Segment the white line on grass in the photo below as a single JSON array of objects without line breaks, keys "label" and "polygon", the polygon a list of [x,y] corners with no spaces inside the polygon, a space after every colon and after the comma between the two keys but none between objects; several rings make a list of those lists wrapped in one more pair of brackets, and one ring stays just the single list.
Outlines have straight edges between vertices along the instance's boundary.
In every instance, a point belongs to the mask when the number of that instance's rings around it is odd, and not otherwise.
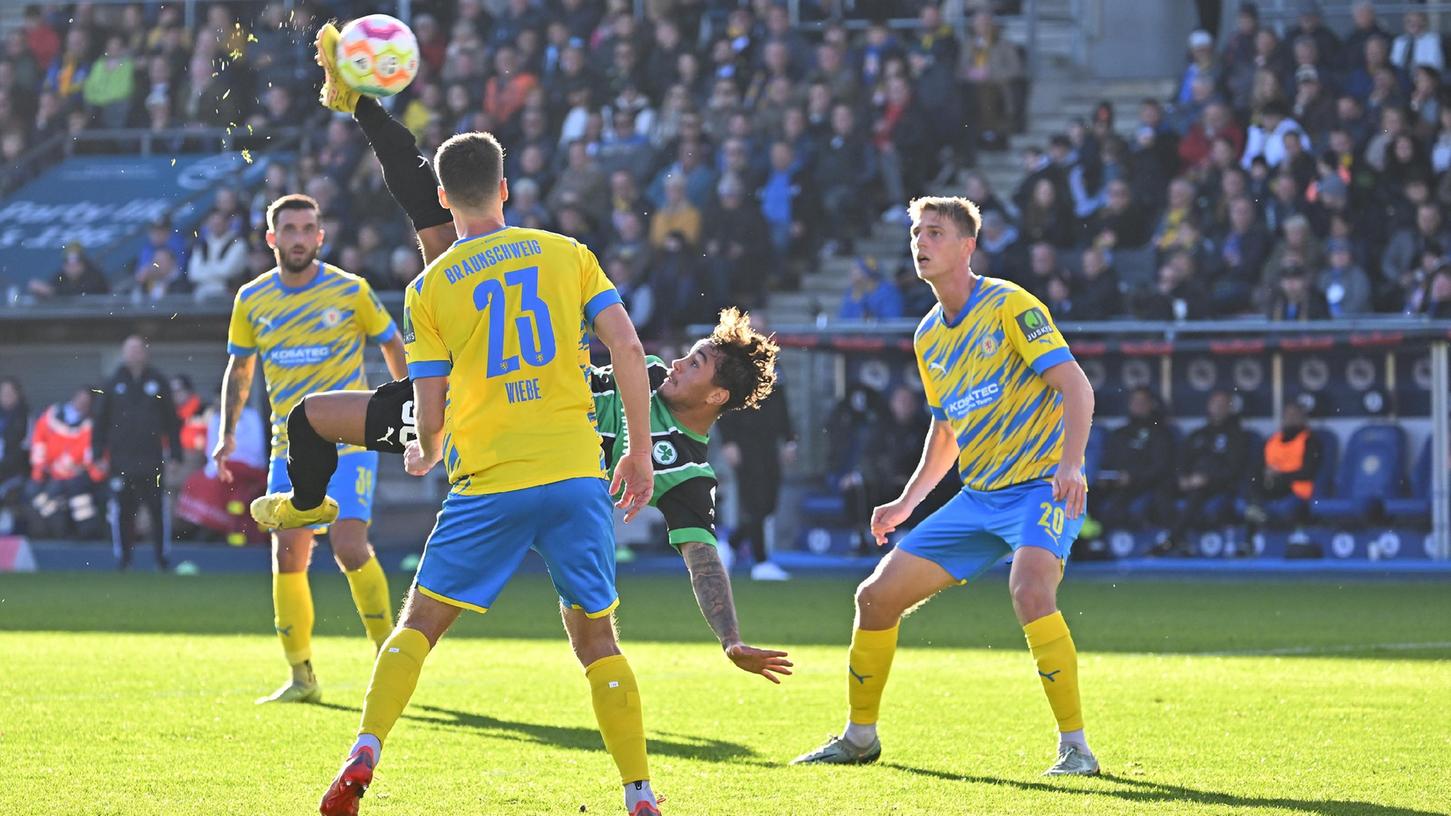
[{"label": "white line on grass", "polygon": [[1289,656],[1354,653],[1374,651],[1415,651],[1451,649],[1451,642],[1442,641],[1438,642],[1411,642],[1381,643],[1354,645],[1332,644],[1317,646],[1303,646],[1196,652],[1190,654],[1197,656]]}]

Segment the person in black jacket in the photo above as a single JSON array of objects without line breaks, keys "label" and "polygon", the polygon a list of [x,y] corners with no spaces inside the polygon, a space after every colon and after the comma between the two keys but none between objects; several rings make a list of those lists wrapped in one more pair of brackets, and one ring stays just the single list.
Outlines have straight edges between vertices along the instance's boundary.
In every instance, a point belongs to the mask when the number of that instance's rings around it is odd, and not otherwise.
[{"label": "person in black jacket", "polygon": [[109,511],[119,568],[125,570],[131,565],[137,511],[144,503],[149,513],[158,569],[167,570],[171,520],[165,495],[163,453],[168,453],[174,461],[181,457],[180,427],[167,377],[148,365],[147,341],[135,334],[123,342],[121,354],[122,363],[104,387],[95,407],[92,443],[95,460],[103,463],[109,475],[112,497]]},{"label": "person in black jacket", "polygon": [[1092,487],[1097,496],[1098,518],[1106,527],[1136,527],[1147,521],[1161,520],[1165,514],[1160,511],[1167,504],[1173,482],[1173,438],[1158,398],[1148,388],[1138,388],[1129,397],[1129,422],[1109,434],[1096,484]]},{"label": "person in black jacket", "polygon": [[[753,580],[787,580],[790,575],[769,559],[765,539],[765,522],[776,510],[782,479],[782,469],[795,463],[796,435],[790,422],[785,393],[778,380],[775,392],[761,403],[759,410],[735,412],[722,417],[719,426],[724,444],[722,451],[727,462],[735,471],[735,482],[738,495],[738,521],[735,540],[746,539],[750,544],[755,563],[751,572]],[[766,331],[761,325],[756,330]]]},{"label": "person in black jacket", "polygon": [[1155,554],[1167,554],[1175,551],[1186,552],[1185,533],[1192,527],[1209,527],[1226,523],[1233,508],[1235,497],[1250,474],[1249,470],[1250,452],[1249,436],[1242,428],[1229,393],[1217,389],[1209,395],[1206,405],[1207,423],[1189,435],[1181,448],[1178,486],[1185,500],[1184,507],[1175,515],[1168,538],[1155,548]]},{"label": "person in black jacket", "polygon": [[29,452],[27,444],[30,426],[29,408],[20,382],[13,376],[0,377],[0,514],[6,518],[0,521],[0,535],[8,534],[13,531],[13,514],[7,507],[13,497],[19,497],[24,487],[29,470]]}]

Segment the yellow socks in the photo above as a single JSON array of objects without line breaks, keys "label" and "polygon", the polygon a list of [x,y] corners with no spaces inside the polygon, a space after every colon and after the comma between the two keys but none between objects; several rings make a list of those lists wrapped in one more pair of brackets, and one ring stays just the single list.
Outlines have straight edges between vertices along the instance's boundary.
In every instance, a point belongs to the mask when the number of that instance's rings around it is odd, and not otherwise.
[{"label": "yellow socks", "polygon": [[624,655],[612,655],[593,662],[584,670],[590,683],[593,706],[606,748],[616,763],[624,784],[648,780],[649,776],[641,702],[635,677]]},{"label": "yellow socks", "polygon": [[382,743],[404,710],[416,686],[423,662],[431,648],[426,636],[417,630],[399,627],[383,642],[365,697],[359,733],[373,735]]},{"label": "yellow socks", "polygon": [[393,629],[390,611],[391,604],[386,577],[376,557],[370,557],[368,561],[357,569],[345,572],[353,599],[369,638],[379,650]]},{"label": "yellow socks", "polygon": [[273,573],[274,625],[289,663],[294,666],[309,660],[311,656],[311,638],[314,622],[314,612],[307,572]]},{"label": "yellow socks", "polygon": [[1037,666],[1038,673],[1061,732],[1077,731],[1084,728],[1079,692],[1076,650],[1068,628],[1061,612],[1056,611],[1050,615],[1034,620],[1024,626],[1026,640]]},{"label": "yellow socks", "polygon": [[874,725],[878,719],[881,698],[886,684],[896,648],[900,625],[884,630],[870,630],[856,629],[853,634],[849,657],[848,693],[850,710],[849,723],[859,725]]}]

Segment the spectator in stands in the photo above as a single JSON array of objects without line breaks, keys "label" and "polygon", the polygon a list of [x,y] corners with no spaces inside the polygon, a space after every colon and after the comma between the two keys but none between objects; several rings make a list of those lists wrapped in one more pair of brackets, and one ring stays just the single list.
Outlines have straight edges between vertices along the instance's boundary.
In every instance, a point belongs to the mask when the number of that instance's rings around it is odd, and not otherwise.
[{"label": "spectator in stands", "polygon": [[1308,150],[1310,143],[1299,123],[1290,117],[1288,107],[1281,101],[1273,101],[1264,105],[1259,111],[1248,132],[1245,150],[1241,161],[1242,167],[1248,170],[1256,157],[1263,157],[1271,169],[1278,167],[1285,155],[1284,145],[1286,133],[1298,133],[1303,147]]},{"label": "spectator in stands", "polygon": [[1444,319],[1451,318],[1451,265],[1442,264],[1430,277],[1426,284],[1424,294],[1421,299],[1420,312],[1427,317],[1433,319]]},{"label": "spectator in stands", "polygon": [[1389,41],[1389,32],[1382,28],[1376,16],[1374,3],[1370,0],[1357,0],[1352,6],[1352,27],[1341,48],[1338,67],[1343,70],[1349,70],[1359,64],[1363,56],[1366,41],[1373,37]]},{"label": "spectator in stands", "polygon": [[1441,74],[1436,68],[1426,65],[1419,65],[1413,73],[1413,89],[1407,103],[1413,114],[1413,129],[1418,140],[1423,143],[1429,141],[1439,126],[1442,107],[1441,96]]},{"label": "spectator in stands", "polygon": [[83,96],[86,104],[104,127],[113,129],[123,127],[127,122],[134,90],[136,69],[133,57],[123,35],[113,34],[107,40],[105,51],[93,64],[84,83]]},{"label": "spectator in stands", "polygon": [[1221,241],[1218,261],[1221,272],[1213,287],[1214,311],[1222,314],[1242,311],[1250,305],[1251,295],[1259,285],[1265,260],[1270,251],[1271,241],[1269,234],[1260,224],[1254,202],[1246,197],[1240,197],[1229,202],[1230,228]]},{"label": "spectator in stands", "polygon": [[818,201],[816,192],[789,142],[776,140],[770,146],[770,171],[759,193],[762,214],[769,228],[772,244],[779,258],[809,258],[816,248],[812,245],[813,229],[820,221],[815,211]]},{"label": "spectator in stands", "polygon": [[27,490],[31,511],[28,528],[35,535],[52,538],[71,535],[92,541],[102,536],[104,525],[98,504],[105,472],[92,457],[92,389],[82,387],[74,390],[69,400],[52,406],[42,413],[31,432],[30,469],[30,484]]},{"label": "spectator in stands", "polygon": [[1004,217],[1003,211],[997,209],[982,210],[982,224],[972,262],[978,263],[985,258],[996,276],[1010,277],[1023,266],[1023,251],[1017,228]]},{"label": "spectator in stands", "polygon": [[[192,249],[185,278],[192,285],[194,296],[199,300],[230,296],[239,283],[246,265],[247,244],[226,213],[215,208],[208,216],[203,229]],[[155,297],[178,288],[178,278],[157,276],[145,283],[148,296]]]},{"label": "spectator in stands", "polygon": [[1324,24],[1320,3],[1316,0],[1301,0],[1298,11],[1297,24],[1285,32],[1285,41],[1297,44],[1303,40],[1308,41],[1315,49],[1320,59],[1325,61],[1327,66],[1340,52],[1342,46],[1339,38]]},{"label": "spectator in stands", "polygon": [[692,247],[700,245],[702,237],[702,214],[691,202],[686,195],[686,178],[677,174],[666,179],[664,187],[665,198],[660,208],[651,216],[650,229],[650,245],[656,249],[662,248],[666,236],[673,232],[679,232]]},{"label": "spectator in stands", "polygon": [[8,535],[16,531],[14,508],[26,485],[26,478],[30,470],[29,462],[30,458],[29,447],[30,421],[29,408],[19,379],[8,375],[0,377],[0,535]]},{"label": "spectator in stands", "polygon": [[1231,396],[1227,391],[1217,390],[1210,393],[1206,402],[1206,423],[1188,436],[1177,455],[1178,489],[1183,499],[1182,507],[1174,514],[1167,538],[1154,548],[1153,554],[1190,554],[1186,533],[1191,529],[1215,527],[1230,522],[1236,500],[1246,479],[1250,477],[1250,436],[1242,427]]},{"label": "spectator in stands", "polygon": [[1175,250],[1159,268],[1154,288],[1137,293],[1133,313],[1141,319],[1170,321],[1177,321],[1201,319],[1209,314],[1208,299],[1204,286],[1197,278],[1194,256],[1183,250]]},{"label": "spectator in stands", "polygon": [[145,339],[133,334],[122,343],[121,363],[103,389],[94,411],[95,427],[90,446],[95,461],[103,463],[111,478],[112,500],[116,503],[111,515],[113,539],[121,570],[130,567],[137,515],[143,505],[148,511],[158,570],[169,569],[167,557],[170,535],[170,510],[165,494],[165,472],[163,456],[173,462],[182,460],[181,425],[167,378],[149,364],[149,352]]},{"label": "spectator in stands", "polygon": [[1322,458],[1321,441],[1308,425],[1308,412],[1299,402],[1289,401],[1282,408],[1281,428],[1266,441],[1264,449],[1264,472],[1257,486],[1255,498],[1244,514],[1253,525],[1259,525],[1272,518],[1288,519],[1298,526],[1306,520]]},{"label": "spectator in stands", "polygon": [[1298,263],[1290,263],[1283,267],[1271,298],[1267,317],[1273,321],[1299,321],[1328,319],[1330,315],[1324,296],[1316,287],[1309,271]]},{"label": "spectator in stands", "polygon": [[1193,88],[1196,82],[1207,80],[1212,89],[1222,69],[1217,60],[1213,48],[1213,38],[1210,33],[1198,28],[1190,34],[1188,39],[1189,61],[1180,78],[1177,90],[1173,98],[1175,104],[1182,107],[1188,105],[1194,100],[1195,94]]},{"label": "spectator in stands", "polygon": [[39,298],[62,297],[71,297],[106,294],[111,289],[105,278],[80,244],[71,242],[64,250],[61,268],[57,274],[49,280],[33,278],[28,285],[29,292]]},{"label": "spectator in stands", "polygon": [[1073,286],[1073,319],[1089,321],[1106,320],[1122,314],[1121,297],[1117,272],[1108,263],[1104,250],[1096,246],[1091,246],[1082,252],[1082,275]]},{"label": "spectator in stands", "polygon": [[1197,192],[1193,183],[1186,178],[1176,178],[1169,184],[1167,205],[1153,236],[1153,244],[1162,252],[1167,252],[1183,244],[1179,233],[1184,224],[1197,223],[1200,216],[1198,209]]},{"label": "spectator in stands", "polygon": [[1404,290],[1414,277],[1413,271],[1428,248],[1436,255],[1451,245],[1451,233],[1444,228],[1441,210],[1436,204],[1427,202],[1416,208],[1415,227],[1401,229],[1392,236],[1381,258],[1382,285],[1394,286]]},{"label": "spectator in stands", "polygon": [[[1065,277],[1066,273],[1059,261],[1058,253],[1050,243],[1038,242],[1030,246],[1028,252],[1028,267],[1025,274],[1019,273],[1012,278],[1030,292],[1041,299],[1047,296],[1048,283],[1050,279]],[[1016,270],[1000,270],[997,274],[1011,273]]]},{"label": "spectator in stands", "polygon": [[1343,238],[1333,238],[1327,244],[1329,265],[1317,275],[1316,288],[1324,298],[1329,312],[1328,316],[1334,318],[1359,315],[1372,311],[1372,291],[1370,281],[1365,271],[1355,264],[1350,243]]},{"label": "spectator in stands", "polygon": [[906,224],[909,219],[900,204],[920,194],[935,162],[936,147],[924,122],[930,121],[914,98],[908,79],[902,76],[892,76],[886,80],[884,98],[873,126],[873,145],[876,151],[887,200],[894,203],[883,214],[883,220],[900,225]]},{"label": "spectator in stands", "polygon": [[1298,67],[1295,76],[1295,95],[1290,112],[1294,120],[1300,123],[1313,142],[1321,144],[1335,123],[1336,104],[1323,81],[1321,70],[1309,65]]},{"label": "spectator in stands", "polygon": [[[1279,279],[1285,270],[1292,267],[1300,269],[1308,273],[1325,267],[1323,246],[1312,230],[1308,218],[1297,213],[1284,221],[1284,236],[1271,253],[1263,268],[1260,281],[1260,303],[1264,302],[1265,297],[1279,288]],[[1313,280],[1310,285],[1313,290]]]},{"label": "spectator in stands", "polygon": [[859,554],[867,554],[871,539],[868,522],[879,495],[892,489],[892,485],[876,482],[885,451],[873,450],[877,433],[891,430],[891,424],[883,421],[887,412],[878,389],[859,383],[853,383],[848,386],[845,394],[832,409],[826,420],[825,437],[831,441],[827,451],[826,480],[829,487],[841,493],[844,507],[844,523],[851,529],[854,546]]},{"label": "spectator in stands", "polygon": [[81,93],[94,60],[89,34],[84,26],[73,26],[66,32],[64,51],[59,59],[42,63],[50,65],[44,83],[44,89],[53,91],[66,103],[73,104]]},{"label": "spectator in stands", "polygon": [[1156,395],[1147,388],[1138,388],[1130,395],[1128,422],[1109,433],[1096,483],[1092,487],[1096,494],[1097,517],[1107,527],[1138,526],[1145,522],[1158,523],[1167,520],[1161,510],[1166,507],[1174,484],[1173,463],[1173,439],[1166,416]]},{"label": "spectator in stands", "polygon": [[1425,12],[1417,11],[1409,11],[1402,17],[1403,33],[1396,37],[1391,47],[1390,62],[1403,72],[1408,73],[1415,67],[1425,65],[1440,71],[1444,71],[1445,65],[1440,36],[1437,32],[1431,30]]},{"label": "spectator in stands", "polygon": [[23,17],[23,31],[26,45],[37,66],[50,66],[60,53],[60,37],[47,21],[41,7],[37,5],[26,6]]},{"label": "spectator in stands", "polygon": [[767,227],[758,207],[746,205],[743,185],[734,176],[725,176],[718,187],[719,205],[706,220],[704,232],[705,253],[716,267],[715,278],[726,283],[720,290],[737,294],[752,306],[764,301],[766,286],[776,268]]},{"label": "spectator in stands", "polygon": [[146,237],[137,253],[134,275],[139,277],[144,270],[151,266],[155,254],[158,249],[165,248],[170,251],[177,264],[184,267],[186,260],[186,244],[173,227],[170,218],[166,216],[160,216],[149,224]]},{"label": "spectator in stands", "polygon": [[1195,120],[1179,143],[1178,150],[1181,172],[1187,172],[1204,166],[1209,162],[1212,146],[1216,139],[1226,138],[1236,157],[1242,154],[1245,141],[1244,131],[1235,121],[1228,105],[1219,101],[1214,101],[1205,106],[1202,118]]},{"label": "spectator in stands", "polygon": [[1030,199],[1023,208],[1021,218],[1021,228],[1024,240],[1031,242],[1044,242],[1056,248],[1069,248],[1075,239],[1071,212],[1066,201],[1060,198],[1058,188],[1051,179],[1044,177],[1035,181]]},{"label": "spectator in stands", "polygon": [[1017,48],[1003,37],[1002,30],[989,11],[979,11],[973,17],[971,31],[959,65],[958,76],[964,90],[963,111],[975,111],[982,148],[993,150],[1008,149],[1008,135],[1013,128],[1016,102],[1012,83],[1022,75],[1023,67]]},{"label": "spectator in stands", "polygon": [[1130,185],[1121,179],[1106,184],[1107,200],[1105,206],[1099,210],[1089,222],[1089,230],[1092,244],[1106,250],[1128,250],[1143,247],[1151,237],[1151,225],[1144,209],[1135,202]]},{"label": "spectator in stands", "polygon": [[850,275],[850,287],[844,295],[838,314],[840,319],[873,321],[898,319],[903,316],[902,295],[892,280],[887,280],[874,257],[857,258],[852,265]]},{"label": "spectator in stands", "polygon": [[627,311],[641,338],[648,340],[656,339],[660,323],[655,289],[650,280],[630,259],[615,253],[607,256],[604,265],[606,274],[615,285]]}]

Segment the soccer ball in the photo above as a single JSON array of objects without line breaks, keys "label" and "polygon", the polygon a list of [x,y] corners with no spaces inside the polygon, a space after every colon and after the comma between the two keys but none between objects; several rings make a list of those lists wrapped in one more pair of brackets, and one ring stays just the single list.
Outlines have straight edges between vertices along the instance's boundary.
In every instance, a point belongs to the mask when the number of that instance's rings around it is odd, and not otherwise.
[{"label": "soccer ball", "polygon": [[373,14],[352,20],[341,29],[336,55],[337,70],[342,81],[357,92],[376,97],[391,96],[406,88],[417,74],[419,63],[419,49],[415,35],[402,21],[386,14]]}]

